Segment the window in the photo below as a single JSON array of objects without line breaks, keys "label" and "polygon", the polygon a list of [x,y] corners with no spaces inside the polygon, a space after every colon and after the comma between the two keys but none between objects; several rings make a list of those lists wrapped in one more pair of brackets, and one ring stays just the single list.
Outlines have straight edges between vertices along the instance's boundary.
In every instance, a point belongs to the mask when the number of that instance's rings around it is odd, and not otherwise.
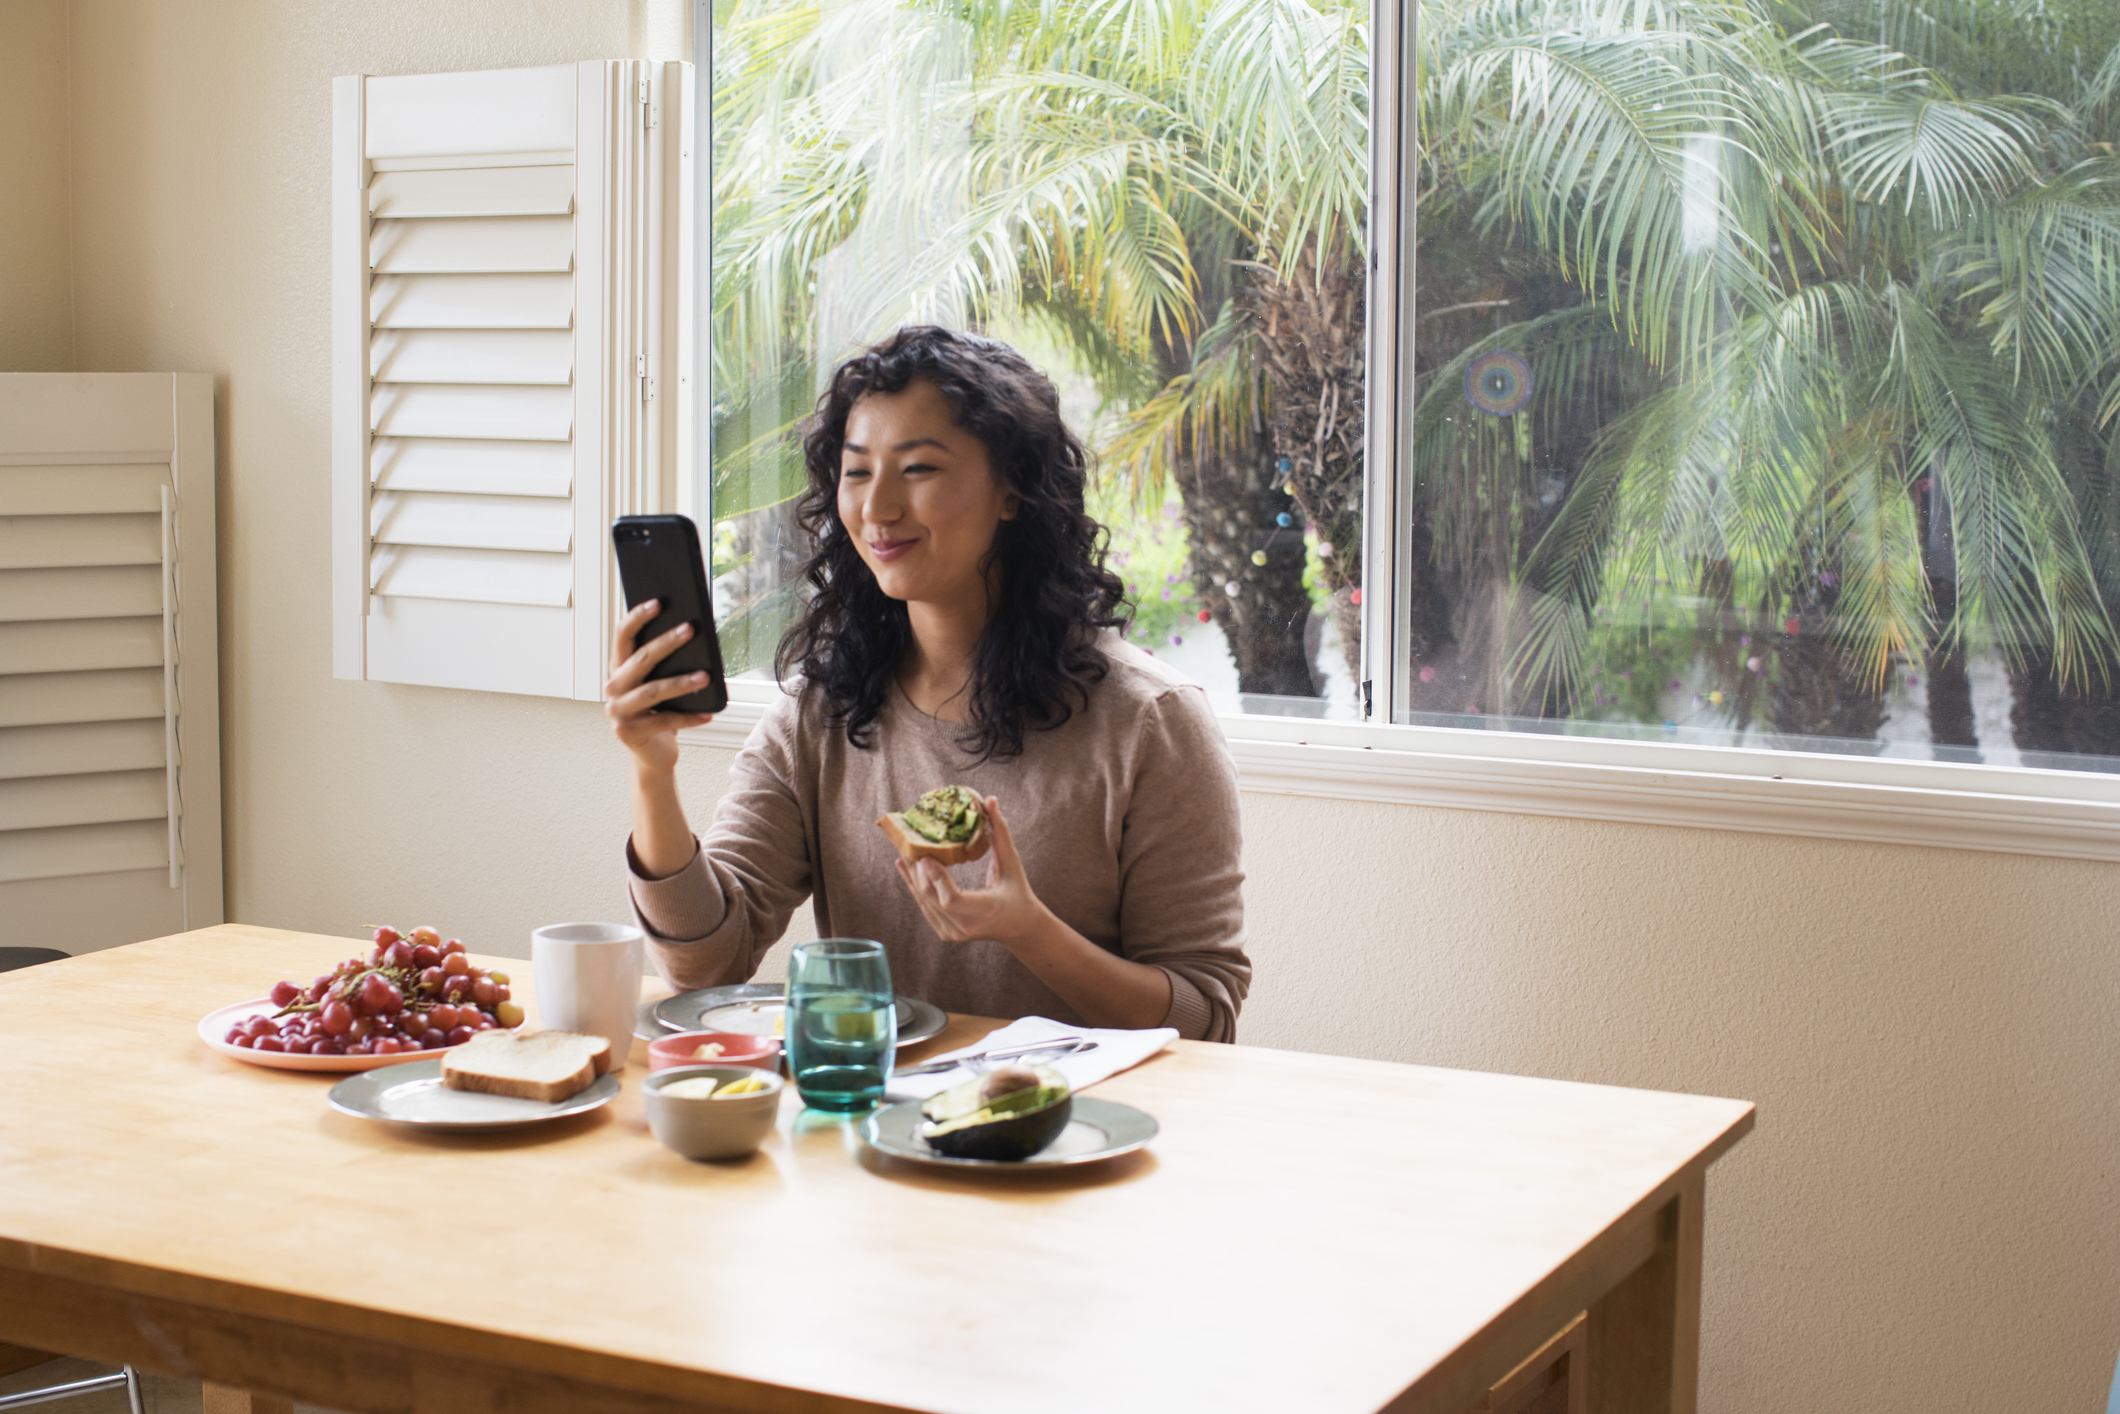
[{"label": "window", "polygon": [[1923,8],[1873,0],[1635,7],[1569,0],[1514,5],[1434,0],[1421,5],[1418,271],[1412,292],[1417,401],[1406,445],[1396,717],[1402,721],[2100,771],[2120,770],[2119,623],[2120,171],[2120,11],[2109,4],[1953,0]]},{"label": "window", "polygon": [[1609,763],[1636,742],[1707,749],[1774,748],[1756,772],[1831,772],[1848,757],[2120,772],[2120,12],[2101,0],[1618,4],[1603,0],[1425,0],[1415,5],[1259,0],[956,7],[901,0],[721,0],[697,31],[713,77],[711,477],[717,592],[733,662],[763,668],[791,608],[800,461],[790,436],[836,357],[909,319],[985,326],[1053,371],[1104,468],[1098,504],[1139,609],[1135,639],[1223,693],[1227,709],[1450,730],[1451,750]]},{"label": "window", "polygon": [[1368,0],[1205,0],[1137,6],[1080,0],[1042,6],[942,6],[918,0],[722,0],[711,19],[712,118],[711,469],[717,606],[731,666],[764,670],[790,614],[802,551],[792,509],[805,478],[794,434],[838,359],[909,321],[978,326],[1017,346],[1053,376],[1102,469],[1093,503],[1136,607],[1131,639],[1248,708],[1357,716],[1361,632],[1369,16]]}]

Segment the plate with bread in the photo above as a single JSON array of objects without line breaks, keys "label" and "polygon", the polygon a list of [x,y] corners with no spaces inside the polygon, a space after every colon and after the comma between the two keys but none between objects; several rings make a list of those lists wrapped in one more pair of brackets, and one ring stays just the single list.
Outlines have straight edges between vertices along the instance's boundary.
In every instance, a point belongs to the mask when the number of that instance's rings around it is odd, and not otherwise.
[{"label": "plate with bread", "polygon": [[558,1031],[491,1030],[435,1058],[357,1074],[337,1083],[327,1095],[332,1108],[351,1116],[417,1126],[432,1130],[486,1130],[538,1123],[599,1108],[619,1094],[619,1077],[610,1071],[610,1043],[602,1037]]}]

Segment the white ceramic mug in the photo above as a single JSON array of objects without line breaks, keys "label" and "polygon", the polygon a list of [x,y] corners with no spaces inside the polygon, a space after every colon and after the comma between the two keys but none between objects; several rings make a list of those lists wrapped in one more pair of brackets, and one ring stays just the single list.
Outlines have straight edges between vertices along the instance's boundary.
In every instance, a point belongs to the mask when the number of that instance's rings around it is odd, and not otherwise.
[{"label": "white ceramic mug", "polygon": [[642,977],[643,933],[629,924],[569,923],[537,928],[532,935],[533,976],[540,1024],[546,1028],[606,1037],[610,1044],[613,1071],[625,1066],[634,1037]]}]

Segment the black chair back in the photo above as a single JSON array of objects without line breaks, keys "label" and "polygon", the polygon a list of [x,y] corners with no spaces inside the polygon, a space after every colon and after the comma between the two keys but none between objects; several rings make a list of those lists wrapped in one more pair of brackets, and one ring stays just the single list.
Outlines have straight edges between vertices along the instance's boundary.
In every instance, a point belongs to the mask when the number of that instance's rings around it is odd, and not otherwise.
[{"label": "black chair back", "polygon": [[71,955],[59,950],[36,947],[0,947],[0,973],[15,970],[43,963],[65,959]]}]

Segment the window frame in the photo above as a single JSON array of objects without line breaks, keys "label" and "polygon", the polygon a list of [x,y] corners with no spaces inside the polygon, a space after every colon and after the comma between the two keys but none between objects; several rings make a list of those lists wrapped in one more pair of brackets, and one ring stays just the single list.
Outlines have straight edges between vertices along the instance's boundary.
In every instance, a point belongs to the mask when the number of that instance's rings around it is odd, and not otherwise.
[{"label": "window frame", "polygon": [[[1400,507],[1411,504],[1413,367],[1401,354],[1412,317],[1417,146],[1408,136],[1418,0],[1372,0],[1370,263],[1368,301],[1361,707],[1365,720],[1353,722],[1218,712],[1244,791],[1378,803],[2120,862],[2120,774],[1493,730],[1400,724],[1396,711],[1410,696],[1412,663],[1401,648],[1407,608],[1396,588],[1409,578],[1410,537],[1396,535]],[[712,0],[694,0],[692,52],[703,92],[695,106],[698,177],[697,383],[701,489],[690,496],[712,519],[703,466],[711,444]],[[711,724],[679,733],[683,745],[740,749],[781,689],[772,681],[730,681],[730,708]]]}]

